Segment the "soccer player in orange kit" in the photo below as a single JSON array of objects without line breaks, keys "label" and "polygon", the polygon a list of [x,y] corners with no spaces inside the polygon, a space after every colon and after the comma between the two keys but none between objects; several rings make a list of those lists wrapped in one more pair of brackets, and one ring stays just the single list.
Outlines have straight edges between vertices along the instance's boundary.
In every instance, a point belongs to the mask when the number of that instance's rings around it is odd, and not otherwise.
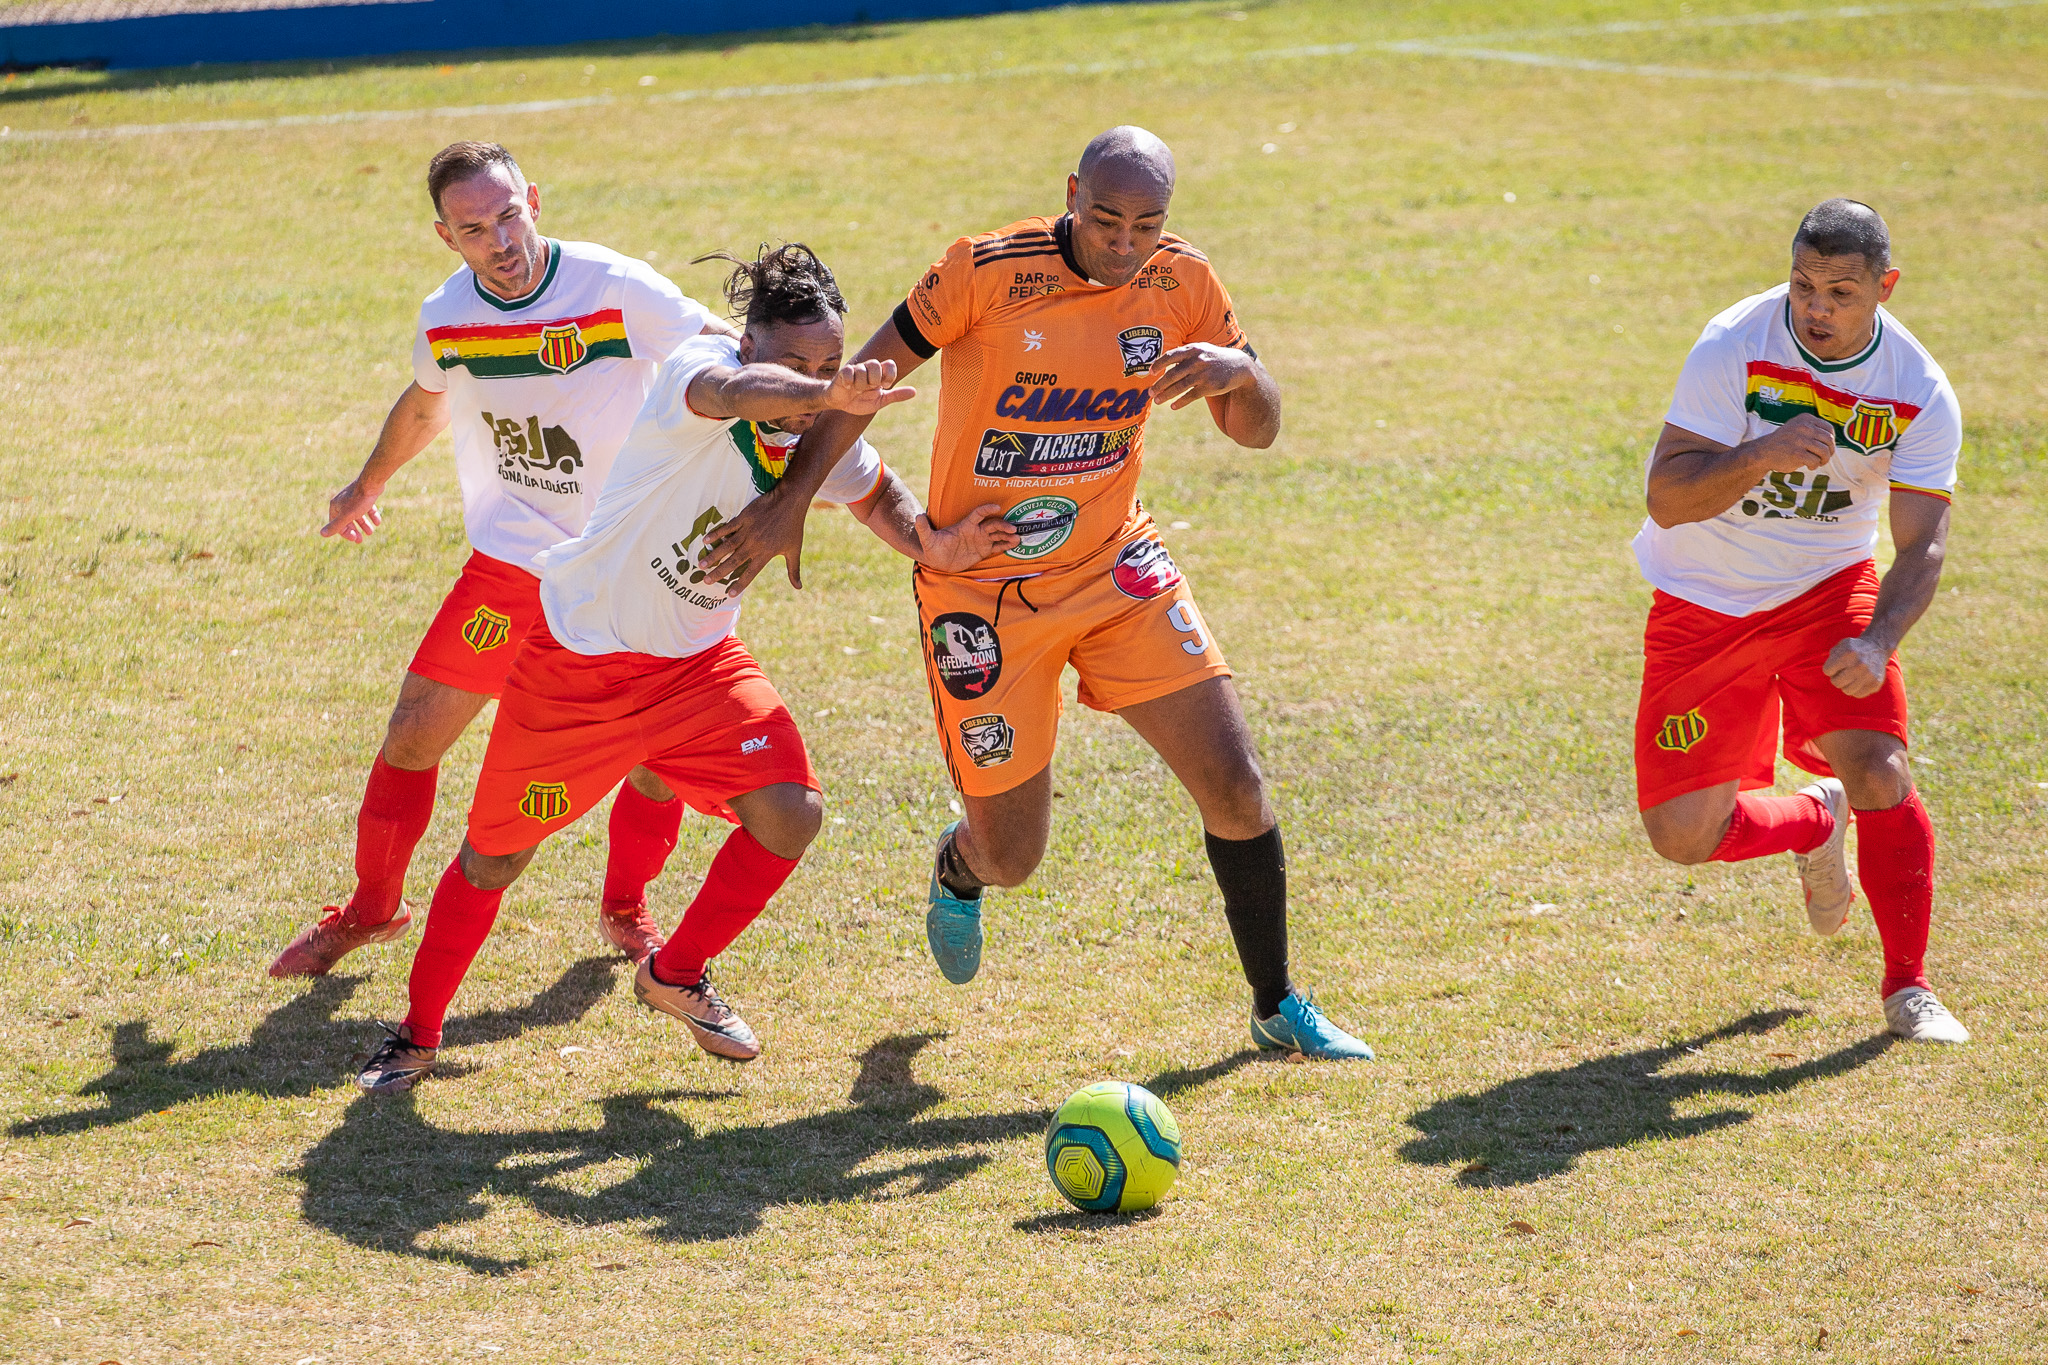
[{"label": "soccer player in orange kit", "polygon": [[[1159,752],[1196,801],[1233,938],[1252,991],[1251,1032],[1257,1044],[1327,1059],[1371,1059],[1371,1049],[1333,1023],[1289,982],[1283,845],[1228,666],[1200,616],[1193,595],[1136,496],[1146,422],[1156,405],[1206,401],[1218,428],[1241,447],[1268,448],[1280,430],[1280,394],[1239,327],[1228,294],[1200,250],[1163,230],[1174,185],[1174,159],[1163,141],[1139,127],[1116,127],[1092,140],[1067,184],[1067,211],[954,242],[856,358],[893,361],[903,376],[942,353],[942,381],[929,496],[933,518],[945,522],[993,500],[1017,529],[1019,544],[960,573],[918,568],[914,580],[942,746],[966,815],[939,838],[930,890],[928,941],[946,979],[964,985],[980,968],[984,888],[1021,885],[1042,861],[1049,835],[1061,672],[1073,665],[1084,705],[1121,715]],[[798,582],[803,508],[827,469],[870,419],[827,412],[803,441],[782,487],[715,534],[711,570],[753,573],[779,552]]]}]

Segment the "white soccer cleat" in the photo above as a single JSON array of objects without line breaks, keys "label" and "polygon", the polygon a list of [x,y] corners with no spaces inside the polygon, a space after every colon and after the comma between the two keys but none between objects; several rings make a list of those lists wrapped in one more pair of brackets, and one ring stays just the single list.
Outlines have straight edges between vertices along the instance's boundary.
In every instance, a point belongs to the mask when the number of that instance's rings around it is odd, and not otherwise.
[{"label": "white soccer cleat", "polygon": [[1907,1041],[1958,1044],[1968,1043],[1970,1036],[1968,1031],[1941,1003],[1932,991],[1924,987],[1908,986],[1885,998],[1883,1005],[1889,1031]]},{"label": "white soccer cleat", "polygon": [[1811,929],[1820,936],[1833,936],[1844,926],[1856,900],[1856,886],[1846,858],[1846,842],[1851,820],[1845,789],[1839,779],[1824,778],[1801,789],[1801,793],[1826,803],[1835,818],[1835,829],[1827,841],[1808,853],[1794,855],[1802,885]]}]

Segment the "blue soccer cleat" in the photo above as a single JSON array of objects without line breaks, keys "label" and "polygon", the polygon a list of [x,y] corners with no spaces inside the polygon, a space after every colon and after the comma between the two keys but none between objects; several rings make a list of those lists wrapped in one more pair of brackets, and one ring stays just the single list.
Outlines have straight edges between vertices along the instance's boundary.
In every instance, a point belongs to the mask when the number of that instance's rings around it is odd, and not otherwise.
[{"label": "blue soccer cleat", "polygon": [[1254,1018],[1249,1026],[1251,1035],[1257,1047],[1298,1052],[1311,1059],[1341,1061],[1369,1061],[1375,1059],[1372,1049],[1331,1022],[1314,1003],[1313,997],[1291,991],[1280,1003],[1276,1014],[1264,1020]]},{"label": "blue soccer cleat", "polygon": [[[963,985],[971,981],[978,972],[983,941],[981,918],[981,897],[961,898],[950,891],[938,877],[939,859],[936,852],[929,893],[930,907],[927,917],[927,936],[932,955],[942,974],[952,984]],[[942,851],[960,825],[957,820],[943,831],[937,849]]]}]

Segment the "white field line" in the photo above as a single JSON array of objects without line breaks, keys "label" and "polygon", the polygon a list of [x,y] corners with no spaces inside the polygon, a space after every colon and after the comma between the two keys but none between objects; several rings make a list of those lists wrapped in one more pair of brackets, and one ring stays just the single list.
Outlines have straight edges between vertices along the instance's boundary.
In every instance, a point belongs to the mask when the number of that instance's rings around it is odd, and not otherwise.
[{"label": "white field line", "polygon": [[2048,99],[2048,90],[2019,87],[1939,84],[1768,70],[1686,67],[1657,64],[1639,64],[1538,53],[1408,41],[1392,45],[1387,49],[1410,55],[1499,62],[1533,67],[1675,79],[1789,84],[1818,89],[1883,91],[1889,94],[2027,99]]},{"label": "white field line", "polygon": [[1140,60],[1038,65],[811,82],[744,85],[681,90],[640,97],[600,96],[428,108],[338,111],[333,113],[81,128],[16,130],[0,126],[0,140],[11,142],[79,141],[186,133],[241,132],[291,128],[517,115],[611,106],[635,101],[651,104],[818,95],[1063,75],[1121,74],[1153,69],[1353,56],[1363,53],[1487,61],[1598,73],[1703,80],[1788,83],[1812,88],[1859,89],[1936,96],[2048,99],[2048,91],[2017,87],[1913,83],[1804,73],[1639,64],[1477,46],[1491,41],[1568,38],[1910,15],[2039,8],[2048,0],[1960,0],[1937,5],[1860,5],[1673,20],[1630,21],[1459,38],[1312,45],[1186,57],[1169,62]]}]

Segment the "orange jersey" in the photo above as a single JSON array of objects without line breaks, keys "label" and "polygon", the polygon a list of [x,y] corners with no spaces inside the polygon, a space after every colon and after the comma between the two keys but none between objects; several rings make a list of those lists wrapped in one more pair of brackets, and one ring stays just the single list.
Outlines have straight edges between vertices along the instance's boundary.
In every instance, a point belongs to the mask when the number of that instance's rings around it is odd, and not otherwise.
[{"label": "orange jersey", "polygon": [[1249,350],[1226,291],[1203,254],[1170,233],[1132,283],[1114,288],[1088,282],[1072,256],[1069,220],[1039,217],[954,243],[897,308],[894,320],[907,346],[924,357],[942,351],[940,396],[928,500],[933,521],[945,526],[983,503],[997,502],[1024,537],[1018,548],[968,571],[976,579],[1017,577],[1070,566],[1120,539],[1138,514],[1136,496],[1155,359],[1176,347],[1199,341]]}]

